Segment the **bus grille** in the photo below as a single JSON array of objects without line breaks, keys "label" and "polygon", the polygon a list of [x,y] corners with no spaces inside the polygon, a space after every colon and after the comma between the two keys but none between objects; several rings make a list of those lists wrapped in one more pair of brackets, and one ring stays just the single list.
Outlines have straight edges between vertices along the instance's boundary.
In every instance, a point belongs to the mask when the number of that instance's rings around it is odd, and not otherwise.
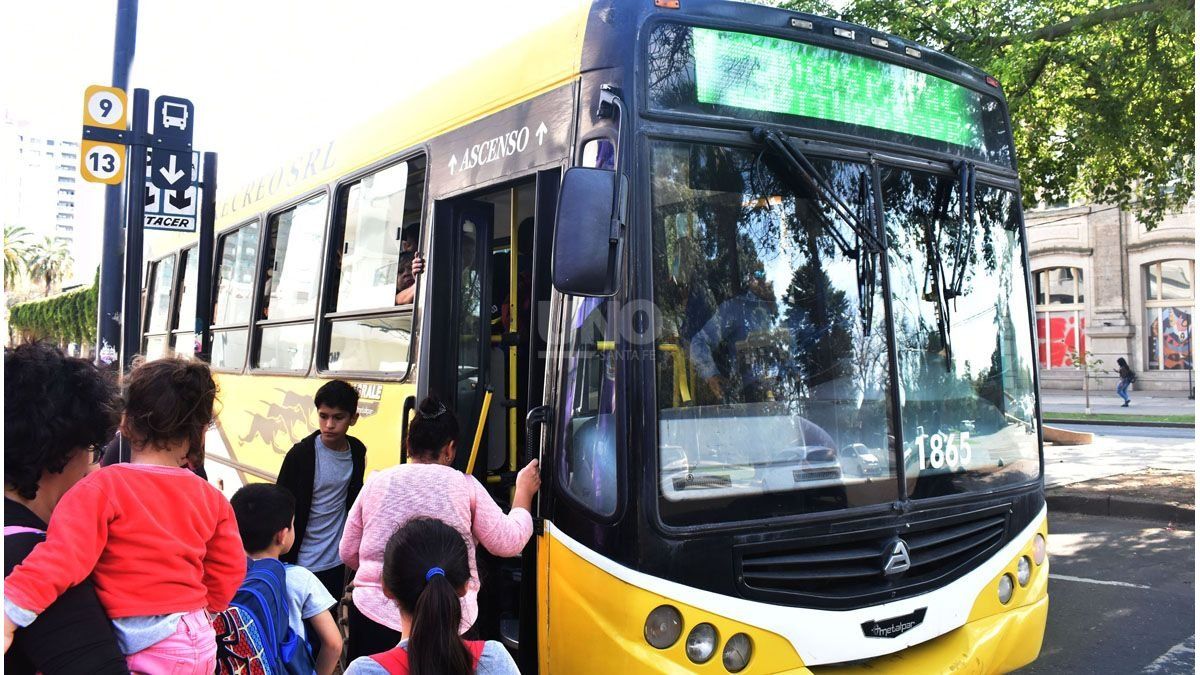
[{"label": "bus grille", "polygon": [[[740,548],[736,557],[741,585],[753,595],[817,606],[850,608],[908,596],[948,582],[968,572],[972,563],[982,559],[1002,546],[1006,539],[1010,505],[1005,504],[987,508],[932,517],[915,514],[906,522],[840,534],[832,534]],[[911,564],[907,571],[889,576],[883,573],[885,550],[891,552],[898,537],[907,544]]]}]

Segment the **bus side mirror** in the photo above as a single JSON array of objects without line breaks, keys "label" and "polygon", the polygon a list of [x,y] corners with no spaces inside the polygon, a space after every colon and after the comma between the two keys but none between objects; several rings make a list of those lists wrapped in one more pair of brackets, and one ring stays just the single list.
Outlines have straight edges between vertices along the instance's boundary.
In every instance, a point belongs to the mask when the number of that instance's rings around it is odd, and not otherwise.
[{"label": "bus side mirror", "polygon": [[581,296],[608,297],[617,293],[623,239],[625,192],[623,184],[619,199],[614,199],[617,188],[616,173],[612,170],[571,166],[565,173],[560,190],[555,225],[552,265],[553,286],[561,293]]}]

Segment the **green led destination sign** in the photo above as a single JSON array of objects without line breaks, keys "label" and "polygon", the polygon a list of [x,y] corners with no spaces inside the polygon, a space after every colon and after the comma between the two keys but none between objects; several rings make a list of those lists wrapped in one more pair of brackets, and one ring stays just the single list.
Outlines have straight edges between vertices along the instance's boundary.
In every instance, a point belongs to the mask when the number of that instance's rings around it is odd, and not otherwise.
[{"label": "green led destination sign", "polygon": [[941,78],[886,62],[818,46],[769,37],[727,31],[693,28],[696,94],[698,102],[767,112],[788,114],[891,131],[986,151],[981,106],[982,95]]}]

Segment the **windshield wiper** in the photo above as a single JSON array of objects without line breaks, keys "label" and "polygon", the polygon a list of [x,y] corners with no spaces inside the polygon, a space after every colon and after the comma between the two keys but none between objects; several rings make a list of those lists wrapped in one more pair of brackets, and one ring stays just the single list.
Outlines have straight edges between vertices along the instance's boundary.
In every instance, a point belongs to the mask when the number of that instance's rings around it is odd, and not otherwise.
[{"label": "windshield wiper", "polygon": [[[884,251],[884,246],[877,236],[839,196],[806,156],[777,131],[756,127],[751,132],[751,137],[763,146],[789,170],[781,176],[790,182],[794,181],[799,183],[797,194],[809,193],[817,196],[841,219],[846,222],[871,253]],[[859,254],[858,247],[850,245],[835,227],[828,230],[845,254],[857,258]]]},{"label": "windshield wiper", "polygon": [[[964,160],[958,164],[958,174],[957,187],[959,195],[959,221],[951,261],[951,271],[948,282],[943,290],[948,298],[958,298],[962,293],[962,289],[974,244],[975,216],[976,169],[974,164]],[[948,207],[949,190],[947,190],[946,204],[940,209],[943,215]]]}]

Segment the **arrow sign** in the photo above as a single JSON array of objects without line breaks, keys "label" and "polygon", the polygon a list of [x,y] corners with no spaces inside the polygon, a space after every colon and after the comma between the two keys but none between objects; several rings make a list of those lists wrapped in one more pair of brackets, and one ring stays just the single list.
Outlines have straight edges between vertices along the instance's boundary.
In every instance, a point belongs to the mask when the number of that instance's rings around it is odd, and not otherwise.
[{"label": "arrow sign", "polygon": [[456,158],[452,155],[449,161],[449,165],[450,173],[453,174],[456,168],[457,162]]},{"label": "arrow sign", "polygon": [[186,194],[186,190],[176,190],[171,192],[168,200],[171,206],[176,209],[183,210],[187,209],[192,203],[192,198]]},{"label": "arrow sign", "polygon": [[155,186],[165,190],[171,190],[185,186],[190,182],[184,178],[190,178],[192,166],[192,152],[181,152],[159,148],[154,151],[150,159],[151,168],[150,179]]},{"label": "arrow sign", "polygon": [[185,172],[177,169],[177,155],[173,154],[169,155],[168,165],[169,169],[165,167],[160,167],[159,171],[169,184],[175,184],[182,178]]},{"label": "arrow sign", "polygon": [[541,122],[535,133],[536,133],[538,140],[539,147],[543,144],[544,137],[548,130],[544,122]]},{"label": "arrow sign", "polygon": [[151,186],[145,186],[145,206],[151,209],[155,206],[157,199],[158,192]]}]

